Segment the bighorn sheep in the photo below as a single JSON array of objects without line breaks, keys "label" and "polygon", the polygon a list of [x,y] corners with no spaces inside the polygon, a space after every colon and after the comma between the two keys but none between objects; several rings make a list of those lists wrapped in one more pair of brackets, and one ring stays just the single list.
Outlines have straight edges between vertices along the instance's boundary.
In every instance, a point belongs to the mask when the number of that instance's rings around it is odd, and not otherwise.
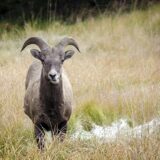
[{"label": "bighorn sheep", "polygon": [[27,74],[25,86],[26,90],[24,101],[24,109],[25,113],[29,116],[32,121],[34,125],[34,131],[39,150],[44,148],[44,138],[45,134],[44,130],[51,131],[52,135],[60,134],[60,138],[62,141],[67,130],[67,123],[70,117],[72,110],[72,88],[65,72],[62,66],[63,62],[67,59],[72,57],[75,51],[71,50],[64,51],[64,47],[68,45],[72,45],[79,51],[78,45],[74,39],[65,37],[54,47],[52,48],[44,41],[40,38],[36,37],[32,37],[25,41],[21,50],[22,51],[27,46],[31,44],[36,44],[40,49],[40,51],[35,49],[31,49],[31,55],[40,60],[41,61],[34,62],[30,67]]}]

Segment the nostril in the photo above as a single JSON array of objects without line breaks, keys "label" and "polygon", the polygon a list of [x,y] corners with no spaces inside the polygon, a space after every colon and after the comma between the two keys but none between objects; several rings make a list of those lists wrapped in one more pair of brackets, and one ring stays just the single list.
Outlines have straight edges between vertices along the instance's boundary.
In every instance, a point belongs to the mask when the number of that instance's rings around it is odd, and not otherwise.
[{"label": "nostril", "polygon": [[55,79],[56,75],[57,74],[49,74],[49,76],[53,81]]}]

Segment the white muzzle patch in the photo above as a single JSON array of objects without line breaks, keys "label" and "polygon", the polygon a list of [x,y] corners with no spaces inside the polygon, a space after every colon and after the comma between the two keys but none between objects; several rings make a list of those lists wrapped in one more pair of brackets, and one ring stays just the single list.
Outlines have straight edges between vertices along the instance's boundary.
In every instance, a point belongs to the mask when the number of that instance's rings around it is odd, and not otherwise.
[{"label": "white muzzle patch", "polygon": [[48,78],[50,82],[50,83],[54,84],[58,84],[60,80],[60,74],[56,72],[58,71],[55,71],[53,68],[48,74]]}]

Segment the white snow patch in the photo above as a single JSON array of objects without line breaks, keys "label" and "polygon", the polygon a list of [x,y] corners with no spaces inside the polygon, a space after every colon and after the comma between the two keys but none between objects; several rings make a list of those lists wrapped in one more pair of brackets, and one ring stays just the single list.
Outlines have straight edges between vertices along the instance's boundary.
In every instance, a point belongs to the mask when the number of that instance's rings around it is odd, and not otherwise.
[{"label": "white snow patch", "polygon": [[101,126],[94,124],[93,123],[93,127],[91,131],[85,131],[83,128],[83,127],[79,121],[77,124],[76,131],[72,134],[71,138],[76,139],[86,140],[88,139],[95,138],[99,140],[102,140],[102,142],[106,142],[113,141],[120,137],[128,137],[141,138],[142,136],[146,136],[152,134],[157,131],[160,131],[160,118],[156,118],[151,121],[142,125],[137,126],[133,128],[129,126],[128,121],[127,119],[119,119],[118,121],[114,122],[109,126]]}]

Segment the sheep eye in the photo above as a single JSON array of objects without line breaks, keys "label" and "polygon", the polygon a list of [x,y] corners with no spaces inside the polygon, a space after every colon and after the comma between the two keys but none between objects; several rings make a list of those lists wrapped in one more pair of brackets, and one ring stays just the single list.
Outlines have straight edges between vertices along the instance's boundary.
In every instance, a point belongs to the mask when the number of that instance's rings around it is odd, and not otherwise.
[{"label": "sheep eye", "polygon": [[64,60],[64,59],[62,59],[61,61],[63,64]]}]

